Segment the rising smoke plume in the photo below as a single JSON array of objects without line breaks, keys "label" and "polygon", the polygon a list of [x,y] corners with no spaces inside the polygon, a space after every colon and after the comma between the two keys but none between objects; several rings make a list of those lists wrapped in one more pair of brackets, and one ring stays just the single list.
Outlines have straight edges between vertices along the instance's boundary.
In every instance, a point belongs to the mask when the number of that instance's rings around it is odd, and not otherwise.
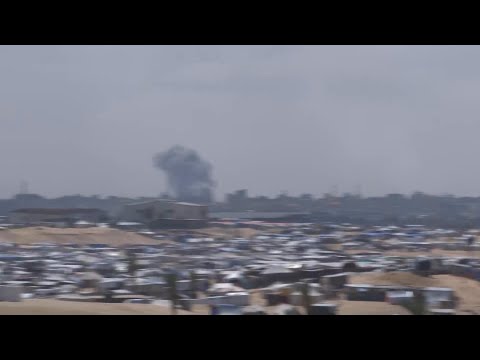
[{"label": "rising smoke plume", "polygon": [[169,189],[178,200],[201,203],[210,203],[213,199],[213,190],[215,183],[212,179],[212,166],[200,157],[196,151],[177,145],[164,152],[158,154],[154,156],[154,166],[166,173]]}]

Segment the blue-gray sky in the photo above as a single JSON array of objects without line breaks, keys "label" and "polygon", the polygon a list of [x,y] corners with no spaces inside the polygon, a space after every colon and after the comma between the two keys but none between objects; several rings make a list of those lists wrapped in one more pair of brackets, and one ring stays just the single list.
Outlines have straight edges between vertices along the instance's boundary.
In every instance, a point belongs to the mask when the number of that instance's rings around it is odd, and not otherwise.
[{"label": "blue-gray sky", "polygon": [[48,196],[71,194],[129,195],[157,195],[167,187],[164,175],[152,166],[152,155],[177,144],[193,148],[213,164],[218,198],[233,190],[246,187],[253,194],[275,195],[283,191],[321,195],[336,186],[339,192],[351,192],[360,184],[365,195],[379,195],[392,192],[408,193],[418,190],[437,194],[480,195],[480,167],[476,165],[477,141],[480,128],[480,48],[476,46],[0,46],[0,197],[8,197],[18,192],[20,180],[28,181],[32,192]]}]

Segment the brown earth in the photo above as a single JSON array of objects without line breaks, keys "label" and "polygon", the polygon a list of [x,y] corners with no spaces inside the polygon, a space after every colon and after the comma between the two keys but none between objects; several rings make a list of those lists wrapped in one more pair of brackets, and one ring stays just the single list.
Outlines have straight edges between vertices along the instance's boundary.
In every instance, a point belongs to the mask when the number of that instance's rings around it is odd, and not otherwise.
[{"label": "brown earth", "polygon": [[[136,233],[110,228],[102,228],[98,227],[86,228],[61,228],[39,227],[27,227],[29,228],[10,229],[0,231],[0,242],[6,242],[20,244],[49,243],[66,244],[106,244],[112,246],[134,245],[138,244],[145,245],[156,245],[170,242],[170,240],[156,240]],[[235,229],[213,228],[207,228],[193,232],[199,236],[220,237],[236,237],[251,238],[260,233],[256,230],[252,229]]]},{"label": "brown earth", "polygon": [[6,242],[20,244],[49,243],[66,244],[106,244],[114,246],[142,244],[149,245],[159,244],[163,242],[135,233],[109,228],[98,228],[100,227],[82,229],[76,228],[65,228],[29,227],[31,228],[25,228],[4,230],[0,231],[0,242]]},{"label": "brown earth", "polygon": [[[403,307],[386,303],[378,302],[357,301],[335,300],[327,300],[324,302],[337,304],[337,315],[396,315],[394,314],[403,315],[411,315],[411,313]],[[265,307],[267,313],[271,314],[276,307],[267,307],[265,301],[259,292],[255,292],[251,294],[251,301],[252,305],[259,305]],[[301,314],[305,314],[304,307],[298,306],[297,308]]]},{"label": "brown earth", "polygon": [[394,285],[418,287],[441,287],[442,282],[434,277],[425,277],[406,272],[377,272],[375,273],[363,273],[350,276],[349,283],[356,284],[388,285]]},{"label": "brown earth", "polygon": [[411,313],[402,306],[394,305],[384,302],[355,301],[340,300],[336,302],[338,306],[337,311],[337,315],[411,315]]},{"label": "brown earth", "polygon": [[457,309],[457,313],[462,315],[471,314],[480,314],[480,283],[474,280],[448,275],[437,275],[429,277],[423,277],[408,273],[400,273],[393,272],[389,273],[366,273],[351,276],[350,283],[362,283],[378,285],[396,285],[420,287],[444,287],[453,289],[456,295],[459,299],[459,303]]},{"label": "brown earth", "polygon": [[[360,254],[368,252],[379,252],[386,256],[403,256],[407,257],[426,256],[440,256],[461,257],[480,258],[480,251],[451,250],[435,249],[428,251],[417,251],[395,250],[381,251],[376,249],[372,250],[358,249],[353,250],[346,250],[345,253],[352,255]],[[340,250],[339,246],[335,247],[337,248],[332,247],[331,250]]]},{"label": "brown earth", "polygon": [[431,256],[433,255],[440,256],[467,257],[474,258],[480,258],[480,251],[474,251],[454,250],[450,250],[434,249],[429,252],[425,251],[421,252],[396,251],[389,251],[383,252],[384,255],[391,256]]},{"label": "brown earth", "polygon": [[196,233],[212,237],[231,237],[252,238],[261,232],[255,229],[247,228],[236,228],[238,229],[211,227],[213,228],[209,228],[203,229],[196,231]]},{"label": "brown earth", "polygon": [[[165,306],[146,304],[111,304],[97,303],[77,302],[53,300],[33,299],[35,300],[27,300],[20,302],[0,302],[0,315],[170,315],[170,308]],[[178,310],[177,315],[198,315],[198,313],[194,313],[181,310]]]}]

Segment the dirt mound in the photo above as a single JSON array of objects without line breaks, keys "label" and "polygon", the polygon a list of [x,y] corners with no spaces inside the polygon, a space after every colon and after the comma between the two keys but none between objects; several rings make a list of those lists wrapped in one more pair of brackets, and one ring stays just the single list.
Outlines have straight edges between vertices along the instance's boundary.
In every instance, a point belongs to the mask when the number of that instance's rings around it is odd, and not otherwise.
[{"label": "dirt mound", "polygon": [[29,228],[25,228],[0,231],[0,242],[6,242],[20,244],[47,243],[68,244],[105,244],[113,246],[130,245],[142,244],[147,245],[153,245],[162,243],[162,241],[155,240],[135,233],[108,228],[86,228],[84,229],[70,228],[65,229],[61,228],[33,227]]},{"label": "dirt mound", "polygon": [[[52,300],[26,300],[22,302],[0,302],[0,315],[170,315],[170,308],[165,306],[146,304],[116,304],[94,303],[76,302]],[[178,310],[178,315],[197,315],[199,314]]]},{"label": "dirt mound", "polygon": [[[454,250],[450,250],[434,249],[431,251],[418,251],[412,252],[397,250],[383,252],[384,255],[391,256],[404,256],[408,257],[417,256],[433,256],[431,255],[440,256],[459,257],[463,257],[480,258],[480,251],[474,251]],[[346,253],[354,254],[353,252],[349,251]]]},{"label": "dirt mound", "polygon": [[394,285],[418,287],[437,287],[441,286],[441,281],[435,278],[431,277],[425,277],[416,275],[411,273],[403,272],[388,272],[384,273],[365,273],[351,276],[350,282],[354,284],[361,284],[384,285]]},{"label": "dirt mound", "polygon": [[422,277],[409,273],[394,272],[390,273],[369,273],[354,275],[351,276],[350,282],[358,284],[361,283],[379,285],[396,285],[420,287],[436,287],[451,288],[455,293],[459,302],[457,308],[458,314],[480,314],[480,282],[470,279],[449,275],[437,275],[430,277]]},{"label": "dirt mound", "polygon": [[407,310],[401,306],[396,305],[392,305],[388,303],[377,302],[357,301],[350,301],[342,300],[337,303],[338,307],[337,312],[338,315],[411,315],[411,313]]},{"label": "dirt mound", "polygon": [[480,314],[480,283],[474,280],[448,275],[438,275],[434,276],[440,283],[442,287],[446,287],[450,288],[454,290],[456,295],[459,299],[458,314]]},{"label": "dirt mound", "polygon": [[209,228],[202,229],[197,231],[198,234],[203,234],[207,236],[216,237],[232,237],[251,238],[259,234],[259,231],[254,229],[248,228],[239,228],[235,229],[225,228],[218,228],[213,227]]}]

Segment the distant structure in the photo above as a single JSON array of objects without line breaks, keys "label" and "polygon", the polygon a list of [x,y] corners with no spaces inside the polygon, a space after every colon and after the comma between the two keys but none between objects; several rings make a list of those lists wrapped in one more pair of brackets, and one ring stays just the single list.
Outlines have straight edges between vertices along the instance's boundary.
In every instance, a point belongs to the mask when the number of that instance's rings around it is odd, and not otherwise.
[{"label": "distant structure", "polygon": [[226,199],[227,203],[232,205],[236,205],[244,203],[249,200],[248,196],[248,192],[246,189],[242,189],[230,194],[226,194]]},{"label": "distant structure", "polygon": [[178,202],[167,199],[159,199],[157,200],[129,204],[123,207],[118,217],[120,221],[137,222],[145,224],[152,228],[196,228],[206,226],[208,219],[208,206],[183,202]]},{"label": "distant structure", "polygon": [[218,220],[241,221],[266,221],[274,223],[277,222],[285,223],[292,222],[308,222],[309,218],[311,214],[307,212],[263,212],[247,211],[245,212],[216,212],[210,214],[210,218],[214,220]]},{"label": "distant structure", "polygon": [[107,218],[106,212],[98,209],[83,208],[73,209],[51,208],[27,208],[23,209],[17,209],[9,213],[8,221],[13,224],[34,225],[47,225],[68,226],[80,221],[94,223],[98,223],[106,220]]}]

